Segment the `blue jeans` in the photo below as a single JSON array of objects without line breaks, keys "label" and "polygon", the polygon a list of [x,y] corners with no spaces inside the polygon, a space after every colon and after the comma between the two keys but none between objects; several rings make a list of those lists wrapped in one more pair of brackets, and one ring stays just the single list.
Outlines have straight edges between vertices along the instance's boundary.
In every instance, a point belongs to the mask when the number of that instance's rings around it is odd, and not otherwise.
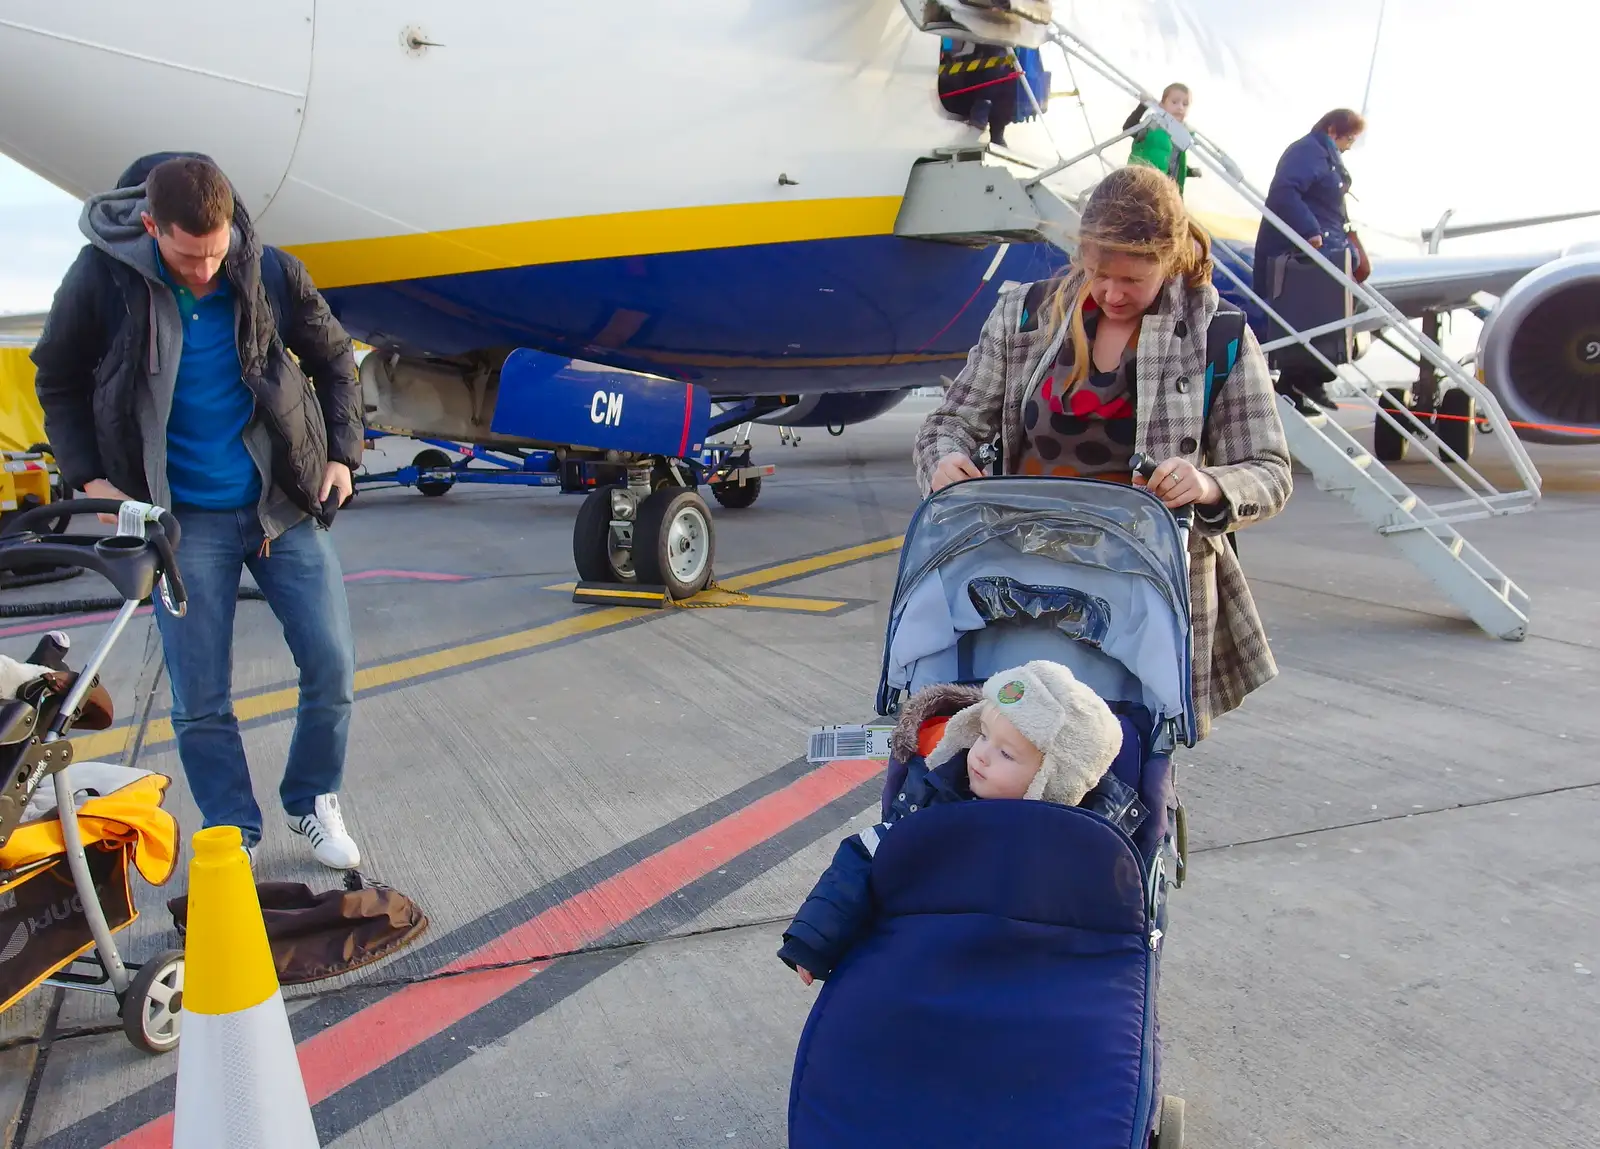
[{"label": "blue jeans", "polygon": [[233,511],[177,509],[181,535],[177,558],[189,601],[186,615],[175,618],[157,602],[156,612],[173,698],[173,722],[179,756],[205,827],[239,826],[246,845],[254,845],[262,835],[262,813],[255,799],[231,695],[234,617],[242,569],[249,569],[278,620],[299,671],[299,707],[279,797],[291,818],[313,812],[315,798],[340,790],[354,695],[354,649],[342,572],[328,533],[307,519],[272,541],[266,556],[261,555],[264,535],[254,507]]}]

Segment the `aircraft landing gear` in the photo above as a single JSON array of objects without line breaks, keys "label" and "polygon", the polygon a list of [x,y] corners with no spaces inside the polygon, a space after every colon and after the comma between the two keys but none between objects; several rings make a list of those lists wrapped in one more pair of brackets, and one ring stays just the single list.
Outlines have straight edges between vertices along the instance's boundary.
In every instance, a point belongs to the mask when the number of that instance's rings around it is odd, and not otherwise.
[{"label": "aircraft landing gear", "polygon": [[711,581],[714,555],[714,533],[709,507],[693,487],[658,482],[661,470],[656,459],[629,463],[626,486],[601,488],[591,492],[581,506],[574,527],[573,552],[579,578],[587,582],[632,583],[665,587],[673,600],[687,599],[704,589]]}]

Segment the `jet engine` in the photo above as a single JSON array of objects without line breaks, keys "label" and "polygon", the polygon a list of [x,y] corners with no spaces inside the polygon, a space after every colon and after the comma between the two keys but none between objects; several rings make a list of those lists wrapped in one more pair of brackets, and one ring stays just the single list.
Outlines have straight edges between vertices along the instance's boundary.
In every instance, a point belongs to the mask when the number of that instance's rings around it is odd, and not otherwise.
[{"label": "jet engine", "polygon": [[1485,380],[1512,422],[1519,424],[1518,435],[1527,441],[1560,444],[1600,441],[1600,252],[1590,250],[1564,256],[1532,271],[1503,296],[1482,329],[1477,357]]}]

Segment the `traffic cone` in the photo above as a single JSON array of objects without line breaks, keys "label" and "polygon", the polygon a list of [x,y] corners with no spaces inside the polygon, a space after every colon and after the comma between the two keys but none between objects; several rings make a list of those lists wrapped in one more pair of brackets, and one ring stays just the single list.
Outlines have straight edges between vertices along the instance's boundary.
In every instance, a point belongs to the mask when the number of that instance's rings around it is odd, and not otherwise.
[{"label": "traffic cone", "polygon": [[190,874],[184,982],[173,1149],[319,1149],[318,1141],[247,855],[237,827],[216,827],[196,832]]}]

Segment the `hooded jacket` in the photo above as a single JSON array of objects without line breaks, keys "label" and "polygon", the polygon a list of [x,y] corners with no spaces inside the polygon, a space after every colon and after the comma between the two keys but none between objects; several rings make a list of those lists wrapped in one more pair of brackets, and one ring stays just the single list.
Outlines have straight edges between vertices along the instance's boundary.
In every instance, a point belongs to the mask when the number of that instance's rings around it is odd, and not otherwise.
[{"label": "hooded jacket", "polygon": [[[77,490],[93,479],[105,479],[133,498],[169,506],[166,427],[174,396],[184,331],[174,295],[160,275],[155,244],[143,228],[144,181],[155,165],[184,153],[162,153],[141,158],[122,175],[115,190],[87,200],[79,225],[88,240],[57,292],[45,329],[32,355],[46,432],[66,486]],[[255,413],[242,438],[263,480],[257,511],[266,537],[274,538],[310,515],[328,526],[336,508],[323,508],[318,496],[329,460],[358,467],[364,442],[360,390],[351,342],[297,259],[273,248],[285,285],[285,315],[275,316],[262,276],[262,252],[249,215],[236,192],[230,248],[222,269],[235,293],[237,343],[243,381],[254,399]]]},{"label": "hooded jacket", "polygon": [[[871,883],[872,862],[882,838],[903,818],[929,806],[974,800],[967,775],[967,753],[977,736],[977,723],[962,721],[986,700],[982,689],[957,685],[929,686],[907,701],[891,737],[891,755],[882,821],[841,841],[830,864],[786,930],[778,957],[792,968],[802,967],[819,979],[828,978],[851,948],[869,932],[875,915]],[[1119,820],[1126,800],[1118,794],[1119,783],[1113,778],[1088,793],[1080,807]],[[924,757],[918,750],[934,738],[936,746]]]}]

